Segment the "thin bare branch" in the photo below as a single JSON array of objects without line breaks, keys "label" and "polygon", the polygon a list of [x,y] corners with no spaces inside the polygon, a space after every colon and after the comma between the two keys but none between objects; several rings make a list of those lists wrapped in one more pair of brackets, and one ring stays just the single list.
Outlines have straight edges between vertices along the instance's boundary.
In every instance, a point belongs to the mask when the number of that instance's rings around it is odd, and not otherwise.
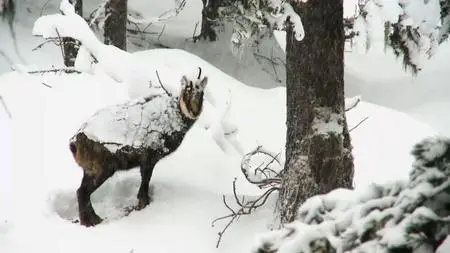
[{"label": "thin bare branch", "polygon": [[229,220],[224,227],[218,234],[218,239],[216,244],[216,248],[218,248],[224,234],[233,222],[239,220],[240,217],[244,215],[248,215],[254,212],[258,208],[264,205],[267,201],[270,195],[275,191],[279,191],[280,187],[272,187],[267,190],[261,195],[257,198],[255,200],[245,201],[245,199],[239,200],[236,188],[236,177],[233,182],[233,196],[239,208],[238,210],[233,210],[227,202],[224,194],[223,196],[223,200],[225,207],[232,213],[227,215],[217,218],[212,221],[212,227],[214,227],[216,222],[221,220],[228,219]]},{"label": "thin bare branch", "polygon": [[[256,149],[250,152],[245,155],[241,162],[241,170],[246,177],[246,178],[250,183],[257,184],[259,188],[263,188],[270,187],[277,184],[281,184],[281,179],[280,175],[284,169],[282,169],[278,172],[269,167],[275,162],[277,162],[279,166],[283,165],[280,159],[281,153],[275,154],[269,151],[263,149],[262,146],[258,146]],[[262,154],[271,158],[271,160],[266,164],[264,162],[256,168],[254,169],[249,165],[250,161],[256,154]],[[251,177],[253,176],[257,176],[258,172],[265,178],[257,179]],[[261,167],[265,164],[264,168]]]},{"label": "thin bare branch", "polygon": [[53,87],[43,82],[40,83],[49,88],[51,88]]},{"label": "thin bare branch", "polygon": [[51,0],[47,0],[44,4],[41,9],[39,17],[40,15],[40,18],[43,14],[43,13],[47,6],[50,1]]},{"label": "thin bare branch", "polygon": [[166,24],[164,24],[162,29],[157,39],[159,42],[160,40],[160,39],[162,36],[165,30]]},{"label": "thin bare branch", "polygon": [[355,129],[359,126],[370,117],[365,117],[364,119],[360,121],[360,122],[350,129],[349,128],[349,132],[353,131]]},{"label": "thin bare branch", "polygon": [[162,83],[162,82],[159,75],[158,71],[156,71],[156,74],[161,87],[166,93],[167,95],[171,96],[173,95],[169,93],[167,89],[166,89]]},{"label": "thin bare branch", "polygon": [[358,105],[361,100],[362,99],[358,98],[349,106],[347,106],[349,107],[345,109],[345,112],[347,112],[354,108]]},{"label": "thin bare branch", "polygon": [[55,28],[56,33],[57,33],[60,45],[60,47],[63,60],[65,55],[64,49],[62,37],[61,37],[59,32],[57,28]]}]

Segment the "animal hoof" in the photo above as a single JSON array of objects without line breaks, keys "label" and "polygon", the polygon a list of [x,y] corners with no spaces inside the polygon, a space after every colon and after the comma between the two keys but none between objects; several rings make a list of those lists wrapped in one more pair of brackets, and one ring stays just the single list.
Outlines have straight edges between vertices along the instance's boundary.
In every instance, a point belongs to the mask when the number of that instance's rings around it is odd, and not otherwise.
[{"label": "animal hoof", "polygon": [[146,199],[140,199],[138,204],[135,208],[135,210],[139,211],[140,210],[141,210],[147,206],[148,204],[149,206],[149,200],[148,198]]},{"label": "animal hoof", "polygon": [[102,222],[103,220],[97,215],[91,215],[93,216],[89,216],[83,219],[80,219],[80,224],[84,226],[89,227],[95,226]]}]

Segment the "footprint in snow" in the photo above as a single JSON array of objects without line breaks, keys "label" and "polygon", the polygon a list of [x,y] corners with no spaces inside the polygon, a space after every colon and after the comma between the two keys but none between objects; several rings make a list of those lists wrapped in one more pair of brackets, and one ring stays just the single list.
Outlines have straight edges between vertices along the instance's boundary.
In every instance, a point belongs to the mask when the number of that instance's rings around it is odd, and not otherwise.
[{"label": "footprint in snow", "polygon": [[[91,199],[92,204],[97,214],[104,219],[104,223],[122,218],[130,213],[138,203],[137,197],[136,197],[141,181],[140,175],[129,175],[123,174],[113,176],[92,194]],[[60,190],[53,193],[49,203],[52,210],[56,212],[57,215],[64,219],[78,224],[78,205],[76,195],[76,189],[72,189],[70,190]],[[150,183],[149,192],[150,197],[152,200],[153,190],[153,185]]]}]

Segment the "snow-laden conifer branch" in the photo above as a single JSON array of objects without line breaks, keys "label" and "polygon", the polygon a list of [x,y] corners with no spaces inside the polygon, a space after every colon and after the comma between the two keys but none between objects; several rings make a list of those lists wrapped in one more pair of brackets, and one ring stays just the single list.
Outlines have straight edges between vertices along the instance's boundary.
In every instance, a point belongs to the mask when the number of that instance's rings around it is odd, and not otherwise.
[{"label": "snow-laden conifer branch", "polygon": [[[231,39],[232,49],[239,50],[247,45],[249,40],[255,37],[255,34],[261,33],[262,29],[277,30],[284,30],[289,26],[293,28],[295,37],[299,41],[303,39],[305,34],[300,16],[295,12],[292,6],[288,3],[289,1],[272,0],[268,1],[264,0],[255,0],[246,2],[246,5],[238,1],[226,6],[219,7],[219,14],[220,18],[234,22],[233,33]],[[290,1],[294,3],[306,1]]]},{"label": "snow-laden conifer branch", "polygon": [[403,252],[434,252],[445,239],[450,229],[450,211],[448,207],[450,203],[450,139],[433,137],[423,140],[415,145],[412,151],[415,161],[408,181],[401,181],[380,185],[372,185],[362,192],[358,192],[345,189],[337,189],[326,194],[313,197],[302,204],[298,211],[297,220],[281,229],[262,235],[256,245],[254,252],[265,253],[294,253],[321,252],[325,253],[338,252],[366,253],[370,252],[385,253],[395,250]]},{"label": "snow-laden conifer branch", "polygon": [[[159,16],[146,18],[138,17],[133,16],[131,12],[133,12],[132,10],[128,10],[129,14],[127,16],[127,20],[129,24],[133,24],[136,28],[136,30],[131,30],[134,32],[144,33],[152,24],[165,22],[177,16],[185,8],[186,4],[186,0],[180,0],[182,1],[177,0],[175,3],[175,7],[163,12]],[[101,3],[91,12],[89,16],[88,21],[90,27],[95,27],[103,30],[105,19],[106,19],[105,8],[106,5],[109,0],[106,0]],[[146,25],[142,30],[140,25]]]},{"label": "snow-laden conifer branch", "polygon": [[[379,29],[384,29],[385,39],[385,48],[390,47],[396,56],[402,58],[404,67],[416,73],[421,70],[426,60],[434,55],[439,45],[443,42],[450,32],[450,14],[447,9],[449,5],[447,0],[426,1],[408,1],[398,0],[394,1],[382,0],[359,0],[356,12],[354,16],[345,20],[346,33],[359,36],[366,45],[367,51],[371,46],[373,30],[379,25]],[[377,23],[382,22],[381,26]]]}]

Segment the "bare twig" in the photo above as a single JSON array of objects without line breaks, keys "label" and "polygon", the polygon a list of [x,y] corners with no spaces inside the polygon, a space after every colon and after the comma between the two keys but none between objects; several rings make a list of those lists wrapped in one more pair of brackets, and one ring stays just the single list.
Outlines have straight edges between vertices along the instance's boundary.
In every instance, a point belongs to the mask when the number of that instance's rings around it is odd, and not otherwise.
[{"label": "bare twig", "polygon": [[156,71],[156,74],[161,87],[166,93],[167,95],[171,96],[173,95],[169,93],[167,89],[166,89],[162,83],[160,78],[159,75],[158,71]]},{"label": "bare twig", "polygon": [[51,88],[53,87],[43,82],[40,83],[49,88]]},{"label": "bare twig", "polygon": [[199,36],[195,36],[199,22],[196,22],[194,29],[194,31],[192,37],[194,43],[197,41],[198,37]]},{"label": "bare twig", "polygon": [[212,227],[214,227],[216,222],[222,220],[230,218],[230,219],[226,224],[224,228],[218,233],[218,239],[216,244],[216,248],[218,248],[224,234],[230,226],[234,221],[239,219],[243,215],[249,215],[258,208],[262,206],[266,203],[268,198],[274,191],[278,191],[280,187],[272,187],[264,192],[264,193],[254,200],[245,201],[244,197],[240,201],[236,189],[236,182],[237,178],[235,178],[233,182],[233,195],[236,202],[240,208],[236,211],[232,209],[229,205],[226,200],[225,195],[223,195],[223,202],[226,207],[231,213],[227,215],[217,218],[212,221]]},{"label": "bare twig", "polygon": [[9,118],[13,118],[12,117],[11,113],[6,104],[2,96],[0,96],[0,100],[2,104],[3,108],[4,106],[5,111],[8,115]]},{"label": "bare twig", "polygon": [[62,57],[63,59],[65,58],[65,54],[64,50],[63,41],[57,28],[55,28],[56,33],[57,33],[60,45],[61,53],[62,53]]},{"label": "bare twig", "polygon": [[[256,149],[246,154],[243,158],[241,162],[241,170],[245,176],[248,181],[253,184],[257,184],[260,189],[273,186],[281,183],[281,178],[280,176],[283,170],[282,168],[278,173],[268,167],[275,162],[277,162],[279,166],[283,165],[280,159],[281,153],[273,154],[269,151],[263,149],[262,146],[258,146]],[[251,158],[257,154],[262,154],[268,156],[272,160],[263,167],[262,169],[263,163],[253,170],[249,165]],[[259,172],[266,178],[262,178],[257,180],[251,178],[250,170],[254,172],[251,174],[255,175]],[[272,173],[275,175],[270,176],[266,173]]]},{"label": "bare twig", "polygon": [[349,107],[345,109],[345,112],[347,112],[354,108],[358,105],[361,100],[360,98],[357,98],[355,102],[350,105]]},{"label": "bare twig", "polygon": [[353,131],[355,129],[359,126],[365,121],[369,118],[367,117],[364,118],[364,119],[360,121],[360,122],[350,129],[349,128],[349,132]]},{"label": "bare twig", "polygon": [[41,11],[39,16],[43,16],[42,15],[47,6],[50,1],[51,0],[47,0],[44,4],[42,8],[41,7]]},{"label": "bare twig", "polygon": [[165,30],[166,24],[164,24],[162,29],[157,39],[159,42],[160,40],[160,39],[162,36]]}]

